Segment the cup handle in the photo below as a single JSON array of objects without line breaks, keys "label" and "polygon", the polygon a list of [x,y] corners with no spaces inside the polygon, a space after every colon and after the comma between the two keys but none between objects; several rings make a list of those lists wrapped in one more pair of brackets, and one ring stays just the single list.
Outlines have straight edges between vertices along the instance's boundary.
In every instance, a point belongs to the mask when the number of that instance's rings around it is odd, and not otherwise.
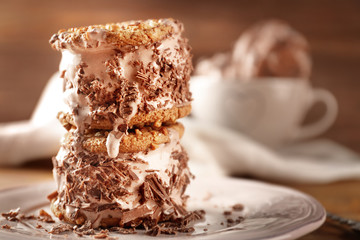
[{"label": "cup handle", "polygon": [[332,93],[324,89],[313,89],[312,104],[316,102],[323,102],[326,107],[326,112],[322,118],[315,122],[304,126],[299,128],[295,136],[295,140],[298,140],[310,138],[319,135],[327,130],[334,122],[336,118],[338,111],[338,105],[336,99]]}]

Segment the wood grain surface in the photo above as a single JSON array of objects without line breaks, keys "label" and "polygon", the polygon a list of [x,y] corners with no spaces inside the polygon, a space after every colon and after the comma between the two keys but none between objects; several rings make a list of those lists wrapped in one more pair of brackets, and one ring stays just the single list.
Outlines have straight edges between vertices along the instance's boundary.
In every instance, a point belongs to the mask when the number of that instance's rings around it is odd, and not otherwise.
[{"label": "wood grain surface", "polygon": [[[29,118],[42,90],[50,76],[58,69],[60,54],[51,49],[48,41],[52,34],[63,28],[135,19],[170,17],[176,18],[184,22],[186,34],[193,48],[195,64],[199,58],[230,49],[235,41],[245,28],[257,21],[272,18],[283,19],[305,35],[310,43],[313,60],[313,73],[311,80],[314,86],[328,89],[336,96],[340,107],[338,118],[332,128],[322,136],[336,141],[360,153],[360,96],[358,92],[360,88],[360,1],[354,0],[313,0],[291,1],[287,0],[221,1],[189,1],[131,0],[121,1],[111,0],[97,1],[91,0],[73,1],[53,1],[1,0],[0,5],[0,122],[20,120]],[[322,185],[286,184],[292,187],[301,190],[317,198],[329,211],[342,216],[360,220],[360,208],[359,181],[348,181]],[[0,168],[0,188],[46,180],[51,178],[49,160],[45,162],[31,163],[19,169]],[[358,235],[353,234],[346,229],[329,221],[320,229],[302,238],[303,240],[322,239],[360,239]],[[308,121],[315,119],[321,115],[322,107],[315,107],[310,115]]]}]

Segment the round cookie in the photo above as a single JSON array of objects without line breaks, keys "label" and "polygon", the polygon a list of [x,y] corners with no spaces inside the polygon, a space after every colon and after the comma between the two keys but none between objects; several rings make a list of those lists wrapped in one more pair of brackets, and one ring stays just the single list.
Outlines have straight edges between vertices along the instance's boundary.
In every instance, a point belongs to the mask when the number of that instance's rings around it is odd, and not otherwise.
[{"label": "round cookie", "polygon": [[116,48],[126,46],[138,46],[151,44],[162,40],[180,29],[181,32],[183,28],[181,23],[173,19],[169,18],[167,19],[151,19],[144,21],[131,21],[119,23],[111,23],[103,25],[94,25],[86,27],[72,28],[65,30],[66,29],[59,30],[57,34],[54,34],[50,40],[50,43],[52,47],[58,50],[68,47],[75,48],[81,48],[89,50],[101,47],[101,42],[99,42],[96,36],[100,34],[106,43],[107,43],[106,48]]},{"label": "round cookie", "polygon": [[[137,129],[131,131],[127,134],[121,139],[121,143],[119,147],[119,153],[133,153],[156,149],[160,144],[166,143],[170,141],[169,131],[176,131],[179,135],[181,139],[184,131],[184,126],[180,123],[175,123],[175,124],[154,129],[150,127],[144,127]],[[82,144],[83,149],[93,153],[106,153],[107,149],[106,144],[108,132],[106,131],[97,131],[99,132],[92,133],[85,135],[83,140],[81,144]],[[65,136],[63,145],[70,145],[73,140],[73,135],[71,130]]]},{"label": "round cookie", "polygon": [[[55,204],[56,199],[53,199],[50,204],[50,208],[54,215],[62,221],[66,222],[71,224],[82,225],[84,224],[86,220],[86,216],[83,216],[80,212],[75,218],[71,218],[67,213],[65,209],[59,205]],[[120,220],[122,219],[118,218],[102,218],[100,224],[100,226],[106,228],[115,226],[119,226]]]},{"label": "round cookie", "polygon": [[[161,126],[162,123],[166,123],[168,124],[175,123],[177,119],[182,118],[190,114],[191,110],[191,104],[186,106],[179,107],[175,107],[168,109],[160,109],[152,111],[148,113],[143,112],[139,112],[134,116],[130,120],[128,124],[129,128],[136,127],[140,127],[149,125],[153,125],[157,127]],[[113,130],[113,124],[109,118],[104,118],[100,120],[93,119],[90,124],[89,129],[94,129]],[[62,125],[68,130],[73,126],[75,126],[73,115],[69,113],[59,112],[58,116],[57,116]]]}]

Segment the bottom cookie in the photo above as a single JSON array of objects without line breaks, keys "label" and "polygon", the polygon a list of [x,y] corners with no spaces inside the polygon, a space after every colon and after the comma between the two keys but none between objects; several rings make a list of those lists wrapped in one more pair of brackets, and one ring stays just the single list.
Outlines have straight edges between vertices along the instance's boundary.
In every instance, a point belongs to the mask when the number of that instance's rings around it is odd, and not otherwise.
[{"label": "bottom cookie", "polygon": [[[92,222],[87,216],[96,214],[93,212],[84,210],[76,209],[72,209],[68,207],[61,206],[56,200],[52,200],[50,207],[55,216],[61,220],[68,223],[78,225],[89,225],[90,228],[97,227],[107,228],[112,227],[132,227],[134,228],[140,225],[147,226],[153,226],[159,222],[161,216],[150,215],[148,214],[149,210],[143,207],[141,208],[135,209],[131,212],[127,210],[127,215],[131,215],[131,213],[136,213],[136,216],[132,216],[131,221],[128,216],[128,221],[123,224],[124,218],[124,211],[120,209],[115,209],[103,210],[96,213],[98,220],[96,222]],[[72,212],[72,215],[69,215],[69,212]]]},{"label": "bottom cookie", "polygon": [[[135,233],[135,228],[138,228],[146,230],[146,234],[153,236],[157,236],[162,233],[169,235],[175,235],[178,233],[191,233],[195,231],[193,226],[196,221],[204,220],[205,212],[204,210],[197,210],[189,212],[185,215],[178,217],[171,213],[163,213],[146,216],[142,213],[145,213],[141,210],[136,212],[138,217],[126,224],[122,224],[123,217],[102,217],[100,222],[99,227],[104,228],[111,228],[111,230],[117,230],[121,233],[129,234],[130,233]],[[51,211],[62,221],[79,226],[80,233],[91,234],[93,233],[93,229],[91,222],[86,220],[86,218],[82,215],[78,214],[75,219],[66,217],[67,210],[55,204],[55,201],[51,201]],[[123,214],[119,212],[117,213],[119,216]],[[132,214],[128,214],[129,217]]]}]

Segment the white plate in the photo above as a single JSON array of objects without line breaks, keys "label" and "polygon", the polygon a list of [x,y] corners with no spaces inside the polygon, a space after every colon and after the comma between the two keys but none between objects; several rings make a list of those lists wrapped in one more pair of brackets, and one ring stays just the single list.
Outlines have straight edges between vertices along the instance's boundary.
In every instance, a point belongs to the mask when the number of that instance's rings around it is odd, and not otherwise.
[{"label": "white plate", "polygon": [[[313,198],[297,191],[287,188],[255,181],[230,178],[210,178],[206,179],[197,179],[189,186],[188,193],[191,197],[188,203],[189,209],[203,209],[207,212],[205,221],[195,224],[195,231],[191,236],[181,235],[173,236],[163,235],[158,238],[163,239],[240,239],[244,240],[265,239],[294,239],[304,235],[320,227],[325,220],[326,214],[324,208]],[[53,182],[0,191],[0,212],[6,212],[11,209],[21,207],[22,212],[28,214],[34,213],[38,214],[39,209],[43,209],[50,213],[46,196],[56,188]],[[27,221],[27,224],[10,222],[1,217],[0,225],[7,224],[12,226],[11,230],[0,229],[0,239],[47,239],[51,236],[42,229],[35,229],[37,221]],[[228,228],[224,211],[231,210],[231,206],[240,202],[246,207],[240,212],[233,211],[231,218],[242,216],[246,219],[234,226]],[[109,235],[121,239],[155,239],[138,230],[138,234],[130,235],[111,234]],[[65,235],[53,235],[51,239],[63,239]],[[50,229],[51,224],[40,223],[43,227]],[[76,234],[67,234],[71,239],[76,238]]]}]

